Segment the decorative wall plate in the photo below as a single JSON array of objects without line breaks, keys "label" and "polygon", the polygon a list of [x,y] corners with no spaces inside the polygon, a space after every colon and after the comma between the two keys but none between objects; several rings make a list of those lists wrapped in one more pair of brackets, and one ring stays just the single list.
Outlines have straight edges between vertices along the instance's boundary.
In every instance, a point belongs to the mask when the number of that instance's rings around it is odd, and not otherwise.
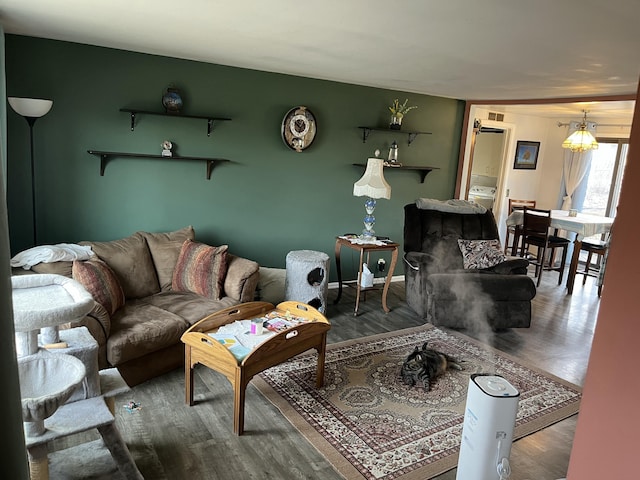
[{"label": "decorative wall plate", "polygon": [[179,114],[183,106],[183,101],[181,96],[179,90],[171,87],[168,87],[162,98],[162,103],[165,109],[166,113]]},{"label": "decorative wall plate", "polygon": [[315,117],[311,111],[304,106],[298,106],[287,112],[282,122],[281,130],[282,138],[285,144],[297,152],[301,152],[312,144],[316,134],[317,127]]}]

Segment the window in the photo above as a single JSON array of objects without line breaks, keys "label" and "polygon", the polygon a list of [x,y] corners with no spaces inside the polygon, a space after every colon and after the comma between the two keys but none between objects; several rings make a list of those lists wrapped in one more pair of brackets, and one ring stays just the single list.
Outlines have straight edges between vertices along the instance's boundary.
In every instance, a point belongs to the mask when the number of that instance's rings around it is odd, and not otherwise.
[{"label": "window", "polygon": [[[593,151],[592,159],[587,181],[586,194],[581,211],[590,214],[606,216],[615,218],[619,199],[622,180],[626,163],[628,147],[628,139],[602,139],[598,138],[599,148]],[[599,234],[592,237],[585,238],[586,241],[601,240],[604,236]],[[585,262],[587,256],[586,252],[581,252],[580,261]],[[592,260],[599,261],[599,257]]]},{"label": "window", "polygon": [[585,198],[581,209],[583,213],[606,216],[615,217],[626,160],[628,147],[628,139],[599,139],[599,148],[593,151],[590,169],[588,176]]}]

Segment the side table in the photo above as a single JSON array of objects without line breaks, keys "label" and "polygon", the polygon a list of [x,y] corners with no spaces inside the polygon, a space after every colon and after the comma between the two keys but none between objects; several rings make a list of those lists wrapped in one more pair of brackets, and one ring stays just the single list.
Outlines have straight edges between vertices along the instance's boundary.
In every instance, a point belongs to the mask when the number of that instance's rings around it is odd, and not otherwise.
[{"label": "side table", "polygon": [[[337,237],[335,247],[335,256],[338,280],[338,295],[334,303],[338,303],[341,297],[343,284],[342,280],[340,254],[342,247],[347,247],[359,251],[359,271],[357,280],[355,282],[357,292],[354,313],[357,317],[361,292],[378,289],[374,287],[365,288],[361,287],[360,280],[362,276],[363,263],[365,263],[365,251],[366,253],[366,263],[369,264],[369,257],[371,252],[382,251],[391,251],[392,255],[382,294],[382,308],[387,314],[390,310],[387,305],[387,296],[388,290],[397,261],[399,244],[392,242],[386,242],[382,245],[378,245],[373,243],[352,243],[349,239],[341,237]],[[346,281],[345,284],[350,285]]]}]

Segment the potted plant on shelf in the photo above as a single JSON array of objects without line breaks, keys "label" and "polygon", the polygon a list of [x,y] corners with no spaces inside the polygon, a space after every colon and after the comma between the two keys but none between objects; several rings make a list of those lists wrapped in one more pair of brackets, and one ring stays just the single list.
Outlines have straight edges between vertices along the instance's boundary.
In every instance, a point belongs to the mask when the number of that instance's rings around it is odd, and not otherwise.
[{"label": "potted plant on shelf", "polygon": [[388,107],[391,113],[391,122],[389,126],[392,129],[396,130],[400,130],[402,121],[404,115],[410,111],[417,108],[417,106],[407,106],[408,100],[406,98],[403,104],[399,104],[399,100],[395,99],[392,104],[392,105]]}]

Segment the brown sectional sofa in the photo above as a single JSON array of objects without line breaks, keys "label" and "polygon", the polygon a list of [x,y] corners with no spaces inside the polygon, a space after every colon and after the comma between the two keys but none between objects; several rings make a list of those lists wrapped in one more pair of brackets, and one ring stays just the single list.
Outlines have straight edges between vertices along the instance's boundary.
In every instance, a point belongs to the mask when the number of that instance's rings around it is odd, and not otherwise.
[{"label": "brown sectional sofa", "polygon": [[[177,231],[165,233],[137,232],[129,237],[108,242],[80,242],[81,245],[90,245],[95,254],[111,268],[124,293],[124,304],[111,314],[100,304],[96,302],[94,309],[87,317],[71,326],[86,326],[99,344],[99,368],[117,367],[126,382],[131,386],[176,368],[184,364],[184,346],[180,339],[183,333],[197,321],[214,312],[237,304],[253,300],[259,277],[259,266],[256,262],[226,253],[226,270],[219,299],[214,299],[189,291],[172,291],[172,278],[183,244],[188,240],[194,240],[195,234],[191,226]],[[31,270],[38,273],[56,273],[71,277],[73,261],[35,264]]]}]

